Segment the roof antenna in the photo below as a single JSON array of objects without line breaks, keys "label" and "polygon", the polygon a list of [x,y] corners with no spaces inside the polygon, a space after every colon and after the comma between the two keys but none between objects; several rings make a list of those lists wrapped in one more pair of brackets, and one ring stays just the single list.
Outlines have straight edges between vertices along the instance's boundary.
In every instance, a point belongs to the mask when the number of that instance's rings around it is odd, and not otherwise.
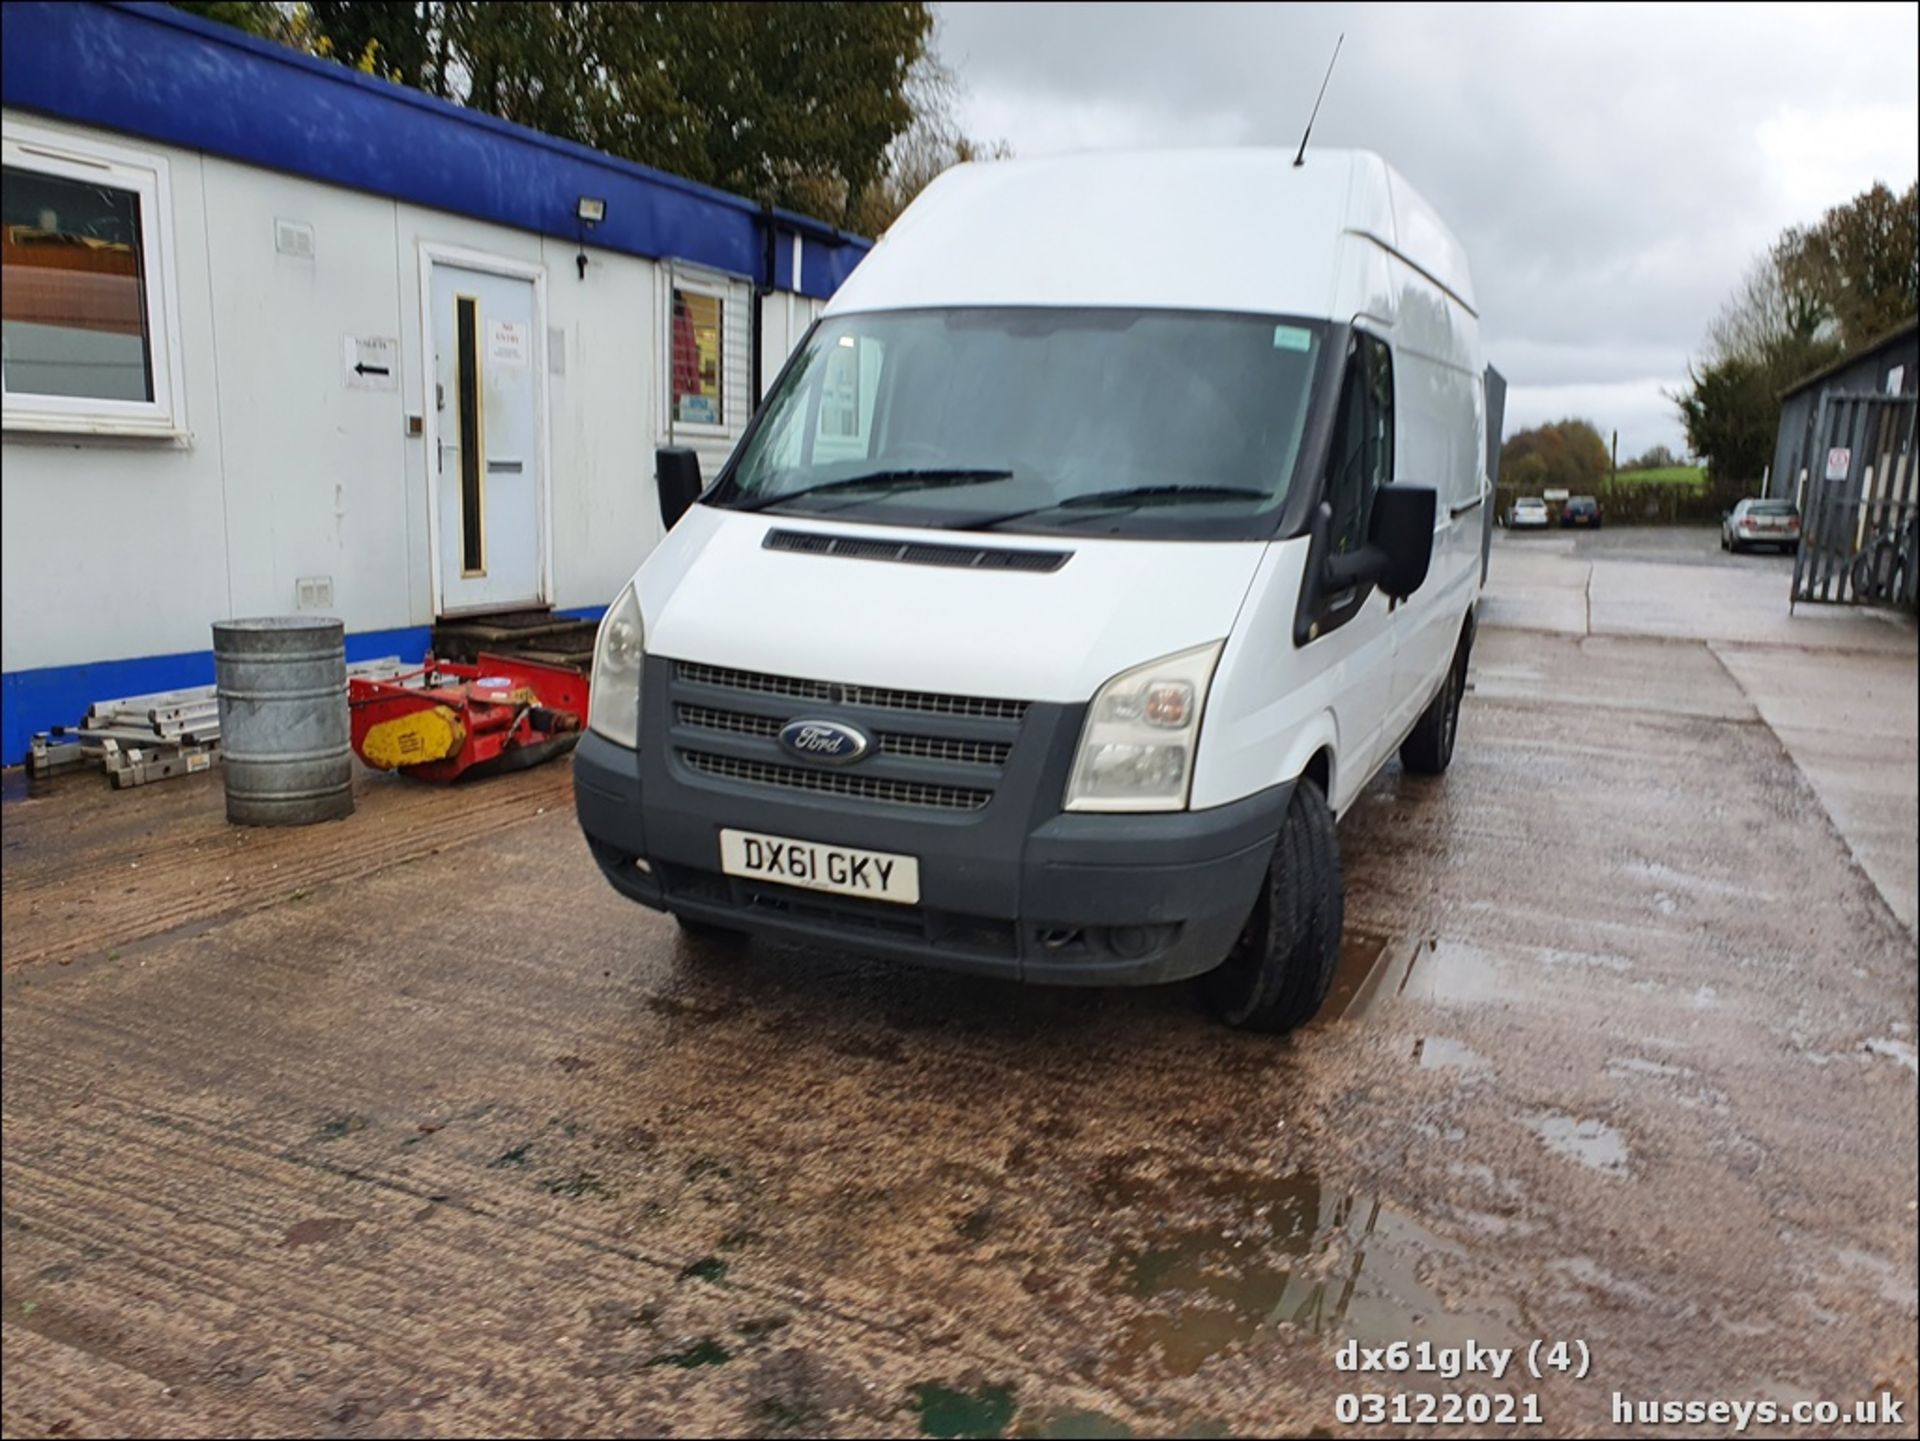
[{"label": "roof antenna", "polygon": [[1344,38],[1344,31],[1336,39],[1336,45],[1327,70],[1301,140],[1299,149],[1293,162],[1293,167],[1298,168],[1304,165],[1304,155],[1314,122],[1321,104]]}]

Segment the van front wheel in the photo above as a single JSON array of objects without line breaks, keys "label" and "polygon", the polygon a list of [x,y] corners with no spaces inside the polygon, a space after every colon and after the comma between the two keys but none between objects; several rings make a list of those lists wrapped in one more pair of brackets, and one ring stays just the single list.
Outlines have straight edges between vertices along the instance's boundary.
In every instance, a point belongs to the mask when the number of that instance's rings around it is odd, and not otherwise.
[{"label": "van front wheel", "polygon": [[1344,901],[1334,817],[1317,783],[1304,777],[1296,782],[1267,874],[1248,921],[1227,960],[1201,980],[1210,1005],[1223,1020],[1238,1028],[1282,1034],[1312,1018],[1326,998],[1337,965]]}]

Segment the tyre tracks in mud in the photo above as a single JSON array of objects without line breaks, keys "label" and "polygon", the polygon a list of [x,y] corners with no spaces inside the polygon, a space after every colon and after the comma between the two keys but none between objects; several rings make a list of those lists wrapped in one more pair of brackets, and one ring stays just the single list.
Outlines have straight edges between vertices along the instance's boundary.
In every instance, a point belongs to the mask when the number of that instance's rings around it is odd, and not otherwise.
[{"label": "tyre tracks in mud", "polygon": [[[70,805],[10,802],[0,896],[6,935],[4,972],[130,951],[275,905],[303,903],[317,888],[352,881],[470,844],[573,802],[570,759],[555,764],[466,786],[425,786],[398,777],[363,774],[356,781],[356,812],[340,821],[277,831],[227,825],[217,775],[189,782],[197,791],[164,807],[143,796],[97,839],[76,841]],[[101,812],[93,796],[84,796],[82,812]]]}]

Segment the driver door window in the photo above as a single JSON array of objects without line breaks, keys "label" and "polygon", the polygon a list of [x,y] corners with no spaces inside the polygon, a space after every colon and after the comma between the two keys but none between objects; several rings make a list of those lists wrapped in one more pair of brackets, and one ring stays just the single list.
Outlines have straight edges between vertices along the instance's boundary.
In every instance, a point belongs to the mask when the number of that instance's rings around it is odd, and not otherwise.
[{"label": "driver door window", "polygon": [[1385,343],[1370,335],[1356,331],[1349,357],[1330,457],[1326,494],[1333,513],[1328,535],[1331,554],[1348,554],[1366,544],[1373,496],[1379,486],[1391,483],[1393,472],[1393,395],[1391,354]]}]

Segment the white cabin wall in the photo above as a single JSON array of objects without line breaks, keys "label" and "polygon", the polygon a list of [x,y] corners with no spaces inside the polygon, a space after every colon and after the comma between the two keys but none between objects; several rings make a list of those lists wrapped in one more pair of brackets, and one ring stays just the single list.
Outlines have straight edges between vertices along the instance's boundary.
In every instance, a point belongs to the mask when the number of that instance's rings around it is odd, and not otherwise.
[{"label": "white cabin wall", "polygon": [[[188,440],[112,440],[6,432],[0,490],[0,604],[6,616],[0,647],[5,672],[67,663],[80,648],[100,657],[163,654],[209,647],[208,619],[228,613],[223,514],[220,398],[216,382],[200,159],[195,153],[124,139],[120,143],[169,162]],[[88,137],[96,132],[20,115],[36,127]]]},{"label": "white cabin wall", "polygon": [[[605,605],[661,537],[652,450],[668,438],[664,263],[589,247],[586,278],[576,272],[577,245],[99,130],[22,115],[29,124],[162,157],[168,165],[187,437],[177,442],[5,432],[0,510],[5,672],[206,651],[215,619],[293,611],[299,577],[327,576],[349,634],[429,625],[433,619],[426,442],[406,427],[430,403],[421,341],[420,246],[427,242],[546,267],[553,598],[561,610]],[[699,272],[728,296],[727,433],[697,440],[708,477],[724,462],[752,407],[747,281]],[[821,302],[778,292],[766,298],[762,372],[770,383]],[[351,335],[398,341],[398,387],[392,391],[348,387],[344,346]],[[310,259],[276,248],[277,220],[312,227]]]},{"label": "white cabin wall", "polygon": [[[406,438],[403,391],[349,387],[345,346],[349,337],[399,337],[400,300],[393,203],[207,157],[204,163],[208,230],[204,263],[216,279],[211,295],[221,403],[228,567],[233,611],[243,616],[294,611],[298,577],[329,576],[334,607],[350,632],[399,626],[414,618],[407,575],[409,498],[404,480]],[[283,255],[276,247],[276,222],[282,219],[312,228],[312,258]]]}]

